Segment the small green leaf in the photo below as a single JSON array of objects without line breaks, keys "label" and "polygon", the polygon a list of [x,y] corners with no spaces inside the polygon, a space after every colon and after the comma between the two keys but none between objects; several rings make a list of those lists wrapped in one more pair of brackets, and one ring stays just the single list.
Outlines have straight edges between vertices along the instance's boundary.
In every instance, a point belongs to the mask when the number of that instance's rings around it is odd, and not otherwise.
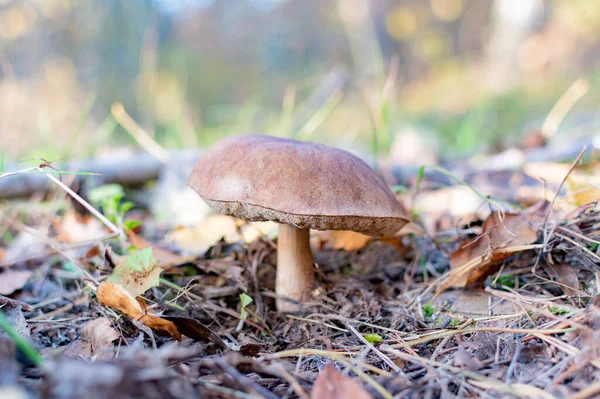
[{"label": "small green leaf", "polygon": [[428,303],[423,306],[423,310],[424,316],[428,318],[432,317],[435,312],[435,308],[430,304]]},{"label": "small green leaf", "polygon": [[132,230],[136,228],[142,224],[143,223],[139,220],[128,220],[124,222],[124,227],[125,225],[126,230]]},{"label": "small green leaf", "polygon": [[247,316],[246,306],[253,302],[253,299],[245,293],[241,293],[239,296],[242,307],[240,313],[241,318],[242,320],[246,320]]},{"label": "small green leaf", "polygon": [[378,344],[383,342],[383,338],[378,334],[368,334],[363,336],[370,344]]}]

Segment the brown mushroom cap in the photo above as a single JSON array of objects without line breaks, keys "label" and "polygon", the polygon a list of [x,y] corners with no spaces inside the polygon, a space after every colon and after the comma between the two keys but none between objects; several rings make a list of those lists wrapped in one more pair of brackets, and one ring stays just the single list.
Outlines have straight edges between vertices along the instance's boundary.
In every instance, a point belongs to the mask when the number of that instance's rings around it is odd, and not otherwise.
[{"label": "brown mushroom cap", "polygon": [[222,139],[207,150],[196,164],[188,183],[210,206],[221,213],[252,221],[273,221],[298,227],[322,230],[351,230],[375,236],[395,233],[408,221],[405,212],[381,178],[361,159],[345,151],[313,143],[261,135],[240,135]]}]

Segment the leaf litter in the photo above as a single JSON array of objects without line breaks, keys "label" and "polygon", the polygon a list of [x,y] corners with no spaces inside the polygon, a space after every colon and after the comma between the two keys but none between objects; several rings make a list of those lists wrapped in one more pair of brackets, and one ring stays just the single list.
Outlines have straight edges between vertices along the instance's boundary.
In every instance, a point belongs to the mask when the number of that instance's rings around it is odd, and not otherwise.
[{"label": "leaf litter", "polygon": [[[442,397],[591,398],[600,393],[600,308],[597,303],[600,257],[600,208],[595,200],[574,193],[584,183],[566,177],[566,190],[559,190],[560,179],[547,189],[561,194],[550,215],[548,202],[541,202],[538,193],[507,210],[483,199],[467,213],[451,203],[428,209],[424,201],[414,210],[416,230],[378,240],[346,232],[315,233],[312,240],[318,283],[312,298],[298,314],[278,314],[274,309],[276,236],[258,234],[244,237],[244,225],[218,218],[189,230],[166,229],[142,209],[117,206],[117,221],[131,229],[108,244],[94,239],[105,232],[85,214],[53,213],[41,206],[25,218],[16,214],[1,242],[5,255],[16,242],[6,238],[29,234],[21,227],[26,223],[48,237],[70,237],[56,240],[71,247],[55,246],[52,240],[34,241],[51,255],[27,260],[21,247],[0,270],[0,283],[12,287],[0,299],[0,311],[11,311],[9,322],[17,324],[30,349],[45,356],[41,367],[29,365],[18,350],[0,353],[0,365],[13,367],[0,391],[19,390],[35,397],[42,392],[56,398],[97,397],[197,397],[238,398],[255,397],[342,398]],[[406,198],[440,194],[439,185],[428,185],[425,176],[418,193],[407,191]],[[460,179],[486,193],[476,182],[486,182],[484,171],[475,179]],[[143,225],[126,224],[130,212],[136,212]],[[63,272],[72,266],[83,271],[76,275]],[[81,237],[94,242],[77,249]],[[504,193],[522,188],[507,186]]]}]

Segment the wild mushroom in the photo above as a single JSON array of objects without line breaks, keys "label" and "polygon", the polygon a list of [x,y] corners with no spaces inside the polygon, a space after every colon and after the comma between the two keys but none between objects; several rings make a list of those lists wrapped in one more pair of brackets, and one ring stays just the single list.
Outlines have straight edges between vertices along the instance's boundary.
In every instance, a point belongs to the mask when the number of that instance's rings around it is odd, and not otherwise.
[{"label": "wild mushroom", "polygon": [[309,242],[309,229],[326,230],[351,230],[374,236],[392,234],[400,229],[408,220],[402,207],[380,177],[364,162],[357,157],[345,151],[313,143],[261,135],[240,135],[222,139],[209,148],[198,161],[187,183],[214,209],[221,213],[250,221],[274,221],[279,223],[276,289],[278,295],[277,308],[285,312],[296,310],[297,306],[286,298],[301,302],[308,300],[314,283],[314,268]]}]

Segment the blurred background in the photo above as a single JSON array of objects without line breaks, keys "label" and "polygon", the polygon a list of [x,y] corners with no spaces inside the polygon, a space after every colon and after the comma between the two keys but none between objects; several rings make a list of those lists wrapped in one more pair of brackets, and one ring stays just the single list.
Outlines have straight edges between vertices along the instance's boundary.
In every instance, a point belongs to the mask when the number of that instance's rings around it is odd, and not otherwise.
[{"label": "blurred background", "polygon": [[65,157],[83,158],[118,147],[139,145],[121,122],[125,113],[164,148],[203,147],[224,136],[242,132],[259,132],[327,143],[372,155],[403,154],[402,149],[425,145],[450,158],[499,149],[521,142],[523,136],[539,128],[558,99],[578,80],[587,92],[561,124],[557,134],[590,134],[600,126],[597,111],[600,83],[600,3],[596,0],[403,0],[127,0],[0,0],[0,145],[8,162],[38,156],[49,160]]}]

